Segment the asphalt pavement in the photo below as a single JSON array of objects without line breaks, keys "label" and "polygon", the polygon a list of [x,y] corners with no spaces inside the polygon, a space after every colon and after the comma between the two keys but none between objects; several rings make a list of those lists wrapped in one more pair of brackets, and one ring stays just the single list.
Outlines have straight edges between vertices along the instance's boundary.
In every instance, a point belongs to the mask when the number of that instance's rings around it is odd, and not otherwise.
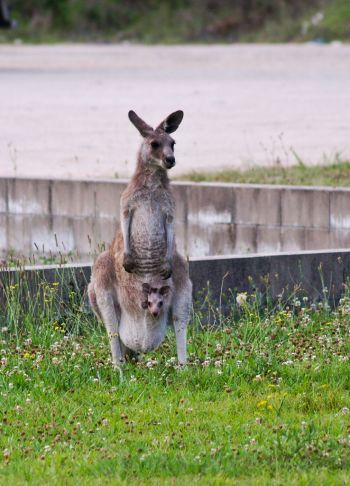
[{"label": "asphalt pavement", "polygon": [[181,109],[185,112],[184,121],[175,135],[177,164],[172,171],[175,176],[193,170],[212,170],[231,167],[244,168],[254,165],[293,164],[299,158],[309,164],[331,161],[338,153],[343,158],[350,157],[350,46],[336,43],[328,45],[220,45],[200,46],[78,45],[32,46],[20,45],[0,45],[0,176],[52,177],[57,178],[124,177],[133,172],[140,136],[127,118],[128,109],[133,109],[151,125],[156,125],[170,112]]}]

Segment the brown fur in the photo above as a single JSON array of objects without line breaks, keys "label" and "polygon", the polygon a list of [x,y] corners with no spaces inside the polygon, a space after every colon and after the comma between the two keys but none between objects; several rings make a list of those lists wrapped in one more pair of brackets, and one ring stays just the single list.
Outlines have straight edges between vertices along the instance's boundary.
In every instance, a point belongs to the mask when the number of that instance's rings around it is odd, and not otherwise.
[{"label": "brown fur", "polygon": [[[145,306],[144,283],[158,289],[168,288],[164,295],[164,307],[162,312],[168,312],[171,305],[176,337],[179,363],[186,364],[186,330],[190,314],[192,285],[189,279],[188,265],[185,259],[177,253],[174,237],[173,222],[175,207],[174,199],[171,192],[166,167],[174,165],[173,148],[174,142],[168,134],[176,130],[182,119],[183,113],[179,111],[172,114],[163,121],[155,131],[144,122],[133,112],[129,112],[129,118],[145,138],[138,157],[137,167],[133,177],[121,197],[121,228],[117,230],[116,235],[109,249],[100,255],[94,265],[88,291],[91,306],[95,313],[104,323],[110,338],[113,363],[118,366],[123,362],[126,349],[119,337],[119,324],[121,316],[132,316],[134,321],[132,329],[141,332],[140,340],[150,338],[150,345],[144,349],[154,349],[160,341],[152,340],[152,332],[158,332],[153,323],[144,329],[144,315],[149,311]],[[136,347],[135,342],[129,339],[133,335],[128,332],[124,337],[125,341],[130,343],[130,347]],[[156,142],[163,145],[163,149],[153,146]],[[134,225],[130,224],[134,213]],[[130,259],[126,267],[126,256]],[[125,321],[123,321],[123,332],[125,332]],[[124,251],[129,245],[129,252]]]},{"label": "brown fur", "polygon": [[[101,319],[101,316],[98,310],[96,299],[95,287],[111,291],[118,289],[124,308],[132,315],[137,316],[143,313],[142,302],[144,302],[144,296],[143,285],[145,281],[137,275],[126,272],[123,267],[123,239],[120,231],[118,230],[116,236],[108,250],[98,257],[93,268],[93,279],[94,285],[89,287],[88,291],[90,303],[97,316]],[[174,290],[182,285],[186,279],[186,271],[188,275],[188,266],[186,261],[177,253],[175,255],[176,268],[171,279],[164,280],[159,277],[153,277],[147,280],[153,287],[160,287],[167,285]]]},{"label": "brown fur", "polygon": [[128,200],[133,193],[140,188],[145,187],[150,187],[154,188],[159,187],[165,190],[169,190],[169,180],[168,176],[167,171],[159,167],[145,167],[143,162],[141,158],[141,154],[139,152],[138,156],[136,169],[133,176],[124,192],[123,192],[121,200],[122,202]]}]

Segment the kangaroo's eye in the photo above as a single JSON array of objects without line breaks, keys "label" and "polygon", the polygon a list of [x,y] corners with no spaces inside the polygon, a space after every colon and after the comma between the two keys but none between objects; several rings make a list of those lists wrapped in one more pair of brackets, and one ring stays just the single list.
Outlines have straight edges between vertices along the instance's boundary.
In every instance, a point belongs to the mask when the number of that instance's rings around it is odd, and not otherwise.
[{"label": "kangaroo's eye", "polygon": [[151,143],[151,147],[154,149],[156,149],[160,147],[160,143],[156,141],[152,141]]},{"label": "kangaroo's eye", "polygon": [[159,305],[157,306],[162,307],[163,303],[162,301],[157,304]]},{"label": "kangaroo's eye", "polygon": [[174,141],[171,143],[171,147],[174,152],[174,147],[176,142]]}]

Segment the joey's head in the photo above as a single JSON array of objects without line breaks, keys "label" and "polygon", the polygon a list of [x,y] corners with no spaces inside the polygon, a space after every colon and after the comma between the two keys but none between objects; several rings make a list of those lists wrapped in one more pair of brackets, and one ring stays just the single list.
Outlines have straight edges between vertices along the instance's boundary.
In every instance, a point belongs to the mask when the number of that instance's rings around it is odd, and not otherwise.
[{"label": "joey's head", "polygon": [[148,310],[153,317],[158,318],[165,306],[167,308],[168,301],[168,297],[170,294],[171,289],[170,286],[154,287],[147,283],[142,284],[143,295],[144,293],[144,299],[141,304],[143,309]]},{"label": "joey's head", "polygon": [[129,111],[128,115],[130,120],[140,133],[142,135],[143,139],[140,152],[142,161],[145,165],[158,166],[167,170],[172,168],[175,164],[174,147],[175,141],[169,134],[177,130],[183,118],[183,111],[179,110],[171,114],[154,129],[143,121],[134,111]]}]

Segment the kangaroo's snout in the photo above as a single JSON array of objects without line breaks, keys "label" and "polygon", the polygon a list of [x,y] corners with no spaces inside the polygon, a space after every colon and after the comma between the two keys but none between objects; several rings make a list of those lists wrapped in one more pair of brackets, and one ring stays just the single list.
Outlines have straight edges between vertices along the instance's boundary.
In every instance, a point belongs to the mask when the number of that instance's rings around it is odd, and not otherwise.
[{"label": "kangaroo's snout", "polygon": [[170,169],[170,168],[174,167],[175,163],[175,157],[173,156],[168,156],[165,158],[165,162],[166,168]]}]

